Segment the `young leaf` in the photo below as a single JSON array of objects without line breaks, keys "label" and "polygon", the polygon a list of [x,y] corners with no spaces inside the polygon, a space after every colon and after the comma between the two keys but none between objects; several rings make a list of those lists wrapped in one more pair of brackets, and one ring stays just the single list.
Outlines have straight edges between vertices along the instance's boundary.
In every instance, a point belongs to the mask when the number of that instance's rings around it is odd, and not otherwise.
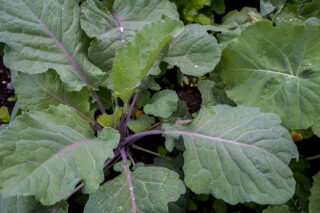
[{"label": "young leaf", "polygon": [[151,125],[155,123],[155,119],[153,117],[149,117],[148,115],[143,114],[139,116],[138,116],[136,120],[129,120],[128,125],[128,126],[132,131],[136,133],[139,132],[143,131],[150,127],[151,127]]},{"label": "young leaf", "polygon": [[175,91],[171,90],[163,90],[154,94],[148,104],[144,107],[144,111],[145,113],[164,118],[169,118],[172,114],[172,113],[176,111],[177,108],[178,96]]},{"label": "young leaf", "polygon": [[[178,174],[165,168],[157,167],[153,167],[139,167],[133,172],[131,174],[137,212],[158,212],[164,213],[168,212],[168,203],[176,201],[180,196],[180,195],[185,193],[185,188],[183,183],[179,178]],[[133,212],[129,189],[128,181],[124,171],[121,175],[109,181],[100,187],[99,191],[91,195],[85,207],[84,213],[101,213],[103,212],[108,213]]]},{"label": "young leaf", "polygon": [[113,149],[117,147],[120,136],[116,130],[106,128],[100,133],[98,138],[94,138],[94,133],[86,121],[81,118],[75,111],[68,107],[63,105],[58,106],[51,106],[45,110],[37,112],[33,111],[23,114],[15,119],[9,127],[1,132],[0,139],[0,181],[1,195],[6,197],[19,195],[24,196],[32,195],[44,205],[51,205],[58,201],[67,197],[73,190],[76,184],[81,180],[85,183],[85,193],[91,193],[98,189],[99,185],[104,180],[103,169],[104,160],[113,157]]},{"label": "young leaf", "polygon": [[51,104],[56,106],[65,102],[69,103],[71,105],[79,110],[84,113],[88,113],[90,109],[90,104],[89,99],[91,95],[89,91],[86,87],[78,92],[68,92],[65,88],[59,77],[52,69],[44,73],[29,75],[30,74],[21,73],[16,77],[13,83],[15,89],[15,93],[18,95],[19,99],[20,108],[23,110],[42,110],[48,108]]},{"label": "young leaf", "polygon": [[124,102],[128,102],[129,99],[135,88],[138,87],[142,79],[146,76],[149,69],[166,43],[171,39],[181,33],[183,29],[183,25],[181,22],[169,19],[157,21],[147,25],[136,35],[135,39],[117,51],[113,66],[113,70],[111,74],[112,87],[114,91],[113,95],[116,97],[120,97]]},{"label": "young leaf", "polygon": [[98,0],[87,0],[81,7],[81,26],[88,36],[95,39],[92,41],[89,49],[89,59],[104,71],[111,72],[116,50],[132,39],[138,31],[142,29],[144,25],[161,19],[162,15],[178,20],[179,18],[175,5],[166,0],[115,0],[111,11]]},{"label": "young leaf", "polygon": [[4,0],[0,0],[0,23],[0,42],[6,43],[4,62],[11,69],[31,74],[42,73],[51,68],[56,70],[62,80],[66,85],[67,91],[79,91],[83,86],[92,84],[93,86],[97,86],[105,80],[103,72],[86,58],[86,49],[85,51],[86,42],[80,29],[80,21],[79,0],[63,0],[59,1],[53,0],[31,0],[33,1],[17,0],[10,1]]},{"label": "young leaf", "polygon": [[10,121],[10,115],[7,107],[3,106],[1,107],[0,108],[0,121],[7,123]]},{"label": "young leaf", "polygon": [[186,26],[183,33],[182,33],[176,38],[170,41],[169,46],[169,50],[167,54],[163,60],[169,64],[178,66],[183,73],[189,75],[198,76],[202,76],[212,71],[220,60],[221,54],[221,50],[219,46],[215,37],[207,33],[207,29],[208,30],[212,29],[208,26],[203,26],[196,24]]},{"label": "young leaf", "polygon": [[50,212],[61,213],[68,213],[68,204],[66,201],[62,201],[52,206],[44,206],[42,205],[32,197],[18,196],[16,196],[8,198],[4,198],[0,196],[0,207],[1,213],[46,213]]},{"label": "young leaf", "polygon": [[311,189],[311,193],[310,200],[309,209],[310,213],[315,213],[319,212],[320,206],[320,172],[318,172],[313,178],[313,185]]},{"label": "young leaf", "polygon": [[106,114],[103,114],[98,117],[97,122],[103,127],[113,127],[113,126],[117,127],[118,122],[120,119],[122,115],[122,107],[116,107],[114,113],[110,115]]},{"label": "young leaf", "polygon": [[202,108],[199,113],[197,118],[190,124],[164,125],[164,134],[178,139],[180,135],[183,136],[186,149],[184,156],[184,162],[185,184],[194,192],[200,194],[211,194],[218,198],[220,198],[231,204],[254,201],[260,204],[281,204],[285,202],[293,196],[295,188],[295,182],[291,171],[288,166],[291,158],[298,158],[298,152],[287,130],[279,125],[281,121],[277,115],[268,113],[262,113],[256,108],[252,108],[241,106],[235,108],[225,105],[218,105],[213,107]]},{"label": "young leaf", "polygon": [[315,35],[320,35],[320,25],[315,23],[302,26],[297,26],[287,22],[274,27],[271,22],[261,21],[245,29],[241,36],[231,42],[223,51],[222,64],[223,69],[222,74],[223,80],[228,84],[233,85],[233,88],[227,92],[228,96],[238,104],[245,104],[258,107],[264,112],[273,112],[278,114],[286,127],[293,129],[305,129],[311,126],[320,115],[320,47],[320,37]]}]

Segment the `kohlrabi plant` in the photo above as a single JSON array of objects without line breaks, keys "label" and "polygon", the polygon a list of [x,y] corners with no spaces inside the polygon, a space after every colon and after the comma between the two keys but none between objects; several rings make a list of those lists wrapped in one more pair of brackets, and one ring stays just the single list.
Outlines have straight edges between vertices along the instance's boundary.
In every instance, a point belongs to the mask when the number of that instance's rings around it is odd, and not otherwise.
[{"label": "kohlrabi plant", "polygon": [[[260,204],[283,204],[294,196],[296,183],[289,165],[292,158],[298,159],[299,154],[287,129],[299,129],[316,128],[319,123],[320,107],[320,24],[315,20],[306,20],[299,24],[284,21],[275,26],[271,21],[263,20],[256,10],[246,9],[239,13],[228,15],[220,26],[191,24],[186,26],[181,22],[175,5],[167,0],[120,0],[108,1],[88,0],[81,3],[77,0],[0,0],[0,42],[4,43],[4,63],[15,75],[13,83],[18,99],[17,105],[19,110],[8,126],[0,130],[0,174],[1,212],[68,212],[67,200],[76,192],[90,195],[84,209],[84,213],[105,212],[109,213],[132,212],[178,212],[179,201],[186,199],[190,191],[197,194],[209,194],[230,204],[253,202]],[[176,67],[180,75],[199,77],[198,86],[202,96],[202,105],[199,111],[190,115],[186,103],[180,100],[176,91],[160,85],[158,80],[167,72],[173,71],[169,67]],[[153,164],[136,163],[130,151],[137,141],[152,134],[164,137],[166,152],[175,152],[177,157],[157,158]],[[218,43],[215,32],[223,39],[223,45]],[[117,171],[116,175],[110,176],[110,171]],[[181,212],[185,212],[185,207],[179,207]]]}]

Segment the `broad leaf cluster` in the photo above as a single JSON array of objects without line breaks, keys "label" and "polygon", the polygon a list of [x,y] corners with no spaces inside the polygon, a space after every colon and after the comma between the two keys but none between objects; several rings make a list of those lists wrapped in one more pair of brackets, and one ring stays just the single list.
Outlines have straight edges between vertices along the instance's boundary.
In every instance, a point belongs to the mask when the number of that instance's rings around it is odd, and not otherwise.
[{"label": "broad leaf cluster", "polygon": [[[307,131],[319,135],[320,97],[320,5],[318,0],[310,2],[260,0],[261,12],[249,7],[226,14],[219,25],[214,23],[213,11],[218,14],[225,13],[225,5],[223,0],[202,1],[136,0],[83,0],[0,0],[0,42],[4,44],[4,63],[16,75],[13,83],[18,99],[17,110],[8,126],[0,129],[0,212],[11,212],[13,208],[18,212],[68,212],[67,200],[81,189],[82,193],[90,195],[83,212],[184,212],[191,193],[209,195],[233,205],[240,203],[274,204],[279,206],[266,208],[263,212],[292,212],[297,209],[313,213],[319,210],[320,179],[317,173],[312,187],[302,174],[293,172],[289,166],[292,159],[299,159],[299,154],[288,130]],[[181,100],[181,87],[193,76],[192,85],[198,88],[202,101],[200,110],[192,115],[188,112],[188,104]],[[138,140],[151,134],[165,137],[164,147],[158,154],[133,144]],[[136,163],[131,148],[158,155],[153,164]],[[167,84],[165,77],[176,70],[177,74],[177,85]],[[216,199],[212,208],[225,210],[227,205]],[[188,26],[179,20],[179,11],[181,18]]]}]

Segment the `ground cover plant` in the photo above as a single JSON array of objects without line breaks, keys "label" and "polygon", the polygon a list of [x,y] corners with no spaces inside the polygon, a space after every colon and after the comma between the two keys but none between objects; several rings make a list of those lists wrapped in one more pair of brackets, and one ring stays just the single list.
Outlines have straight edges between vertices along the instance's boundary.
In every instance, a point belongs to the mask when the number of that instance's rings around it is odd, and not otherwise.
[{"label": "ground cover plant", "polygon": [[[0,119],[3,123],[0,128],[0,212],[143,212],[289,212],[320,212],[320,177],[317,166],[313,169],[313,180],[309,179],[307,169],[311,161],[320,157],[301,158],[295,143],[305,138],[320,136],[320,1],[278,1],[260,0],[260,8],[245,7],[227,13],[227,1],[116,0],[112,1],[86,0],[0,0],[0,39],[4,65],[10,69],[16,96],[11,101],[17,101],[13,110],[1,106]],[[196,206],[203,201],[211,202],[209,208]],[[157,156],[151,160],[138,160],[149,154]],[[156,146],[156,150],[148,150],[150,146]]]}]

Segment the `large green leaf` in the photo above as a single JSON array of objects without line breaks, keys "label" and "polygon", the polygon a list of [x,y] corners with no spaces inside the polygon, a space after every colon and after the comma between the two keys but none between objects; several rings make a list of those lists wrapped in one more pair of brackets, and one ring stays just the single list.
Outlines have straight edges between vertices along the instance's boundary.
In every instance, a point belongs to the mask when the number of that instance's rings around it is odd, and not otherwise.
[{"label": "large green leaf", "polygon": [[65,88],[59,77],[53,70],[49,70],[49,71],[45,73],[29,75],[30,74],[21,73],[16,77],[13,83],[15,88],[15,92],[18,96],[19,100],[20,108],[24,110],[41,110],[45,109],[51,105],[58,105],[66,102],[79,110],[84,113],[88,113],[90,109],[90,101],[89,103],[90,94],[89,90],[85,87],[79,92],[68,92]]},{"label": "large green leaf", "polygon": [[163,90],[154,94],[149,102],[144,108],[144,113],[149,114],[164,118],[168,118],[177,110],[178,104],[178,96],[175,91],[171,90]]},{"label": "large green leaf", "polygon": [[42,205],[32,197],[18,196],[16,196],[8,198],[4,198],[0,196],[0,207],[1,213],[47,213],[51,212],[60,213],[67,213],[68,211],[68,205],[66,201],[62,201],[52,206],[44,206]]},{"label": "large green leaf", "polygon": [[119,140],[119,136],[118,132],[110,128],[106,128],[100,133],[98,138],[95,138],[94,134],[87,122],[80,117],[75,111],[64,105],[52,106],[43,111],[34,111],[22,114],[3,131],[0,136],[0,183],[1,195],[5,197],[18,195],[25,196],[32,195],[44,205],[50,205],[68,196],[73,190],[76,184],[81,180],[85,183],[85,193],[91,193],[98,189],[100,183],[104,180],[103,169],[104,160],[113,157],[113,150],[117,145]]},{"label": "large green leaf", "polygon": [[311,126],[320,115],[320,36],[320,25],[311,22],[301,26],[297,26],[289,22],[283,23],[276,27],[273,26],[271,22],[261,21],[247,28],[238,38],[234,40],[224,49],[222,59],[222,78],[228,84],[233,85],[233,88],[227,92],[228,96],[238,104],[244,104],[258,107],[265,112],[273,112],[278,114],[281,118],[285,126],[292,129],[305,129]]},{"label": "large green leaf", "polygon": [[51,68],[56,70],[62,80],[67,86],[67,90],[72,91],[78,91],[86,84],[90,83],[94,86],[101,84],[104,80],[105,74],[88,60],[86,56],[86,40],[83,36],[80,27],[80,9],[78,0],[45,0],[34,0],[30,1],[24,0],[0,0],[0,42],[6,43],[4,62],[10,69],[31,74],[42,73]]},{"label": "large green leaf", "polygon": [[191,190],[198,194],[211,194],[218,198],[220,198],[231,204],[235,204],[239,202],[248,202],[252,201],[261,204],[280,204],[285,202],[293,196],[295,188],[295,182],[291,171],[288,166],[291,158],[298,158],[298,151],[294,144],[288,131],[280,125],[281,121],[277,115],[269,113],[263,113],[259,112],[258,108],[252,108],[241,106],[235,108],[225,105],[219,105],[212,107],[202,108],[199,113],[197,118],[190,124],[164,125],[164,135],[178,139],[181,134],[183,136],[186,149],[184,153],[184,165],[185,183]]},{"label": "large green leaf", "polygon": [[318,172],[313,178],[313,185],[311,189],[311,194],[310,198],[309,209],[310,213],[315,213],[319,212],[320,208],[320,172]]},{"label": "large green leaf", "polygon": [[[136,212],[164,213],[168,212],[168,203],[178,200],[181,194],[185,193],[185,188],[183,183],[179,178],[178,174],[165,168],[157,167],[153,167],[140,167],[131,173],[133,191],[137,210]],[[100,187],[99,191],[91,195],[90,196],[84,211],[86,213],[128,213],[133,211],[128,182],[126,175],[123,172],[121,175],[106,183]]]},{"label": "large green leaf", "polygon": [[219,46],[215,37],[207,33],[207,30],[211,30],[210,26],[203,26],[196,24],[186,26],[183,33],[182,33],[176,38],[170,41],[169,45],[169,49],[167,55],[162,59],[167,63],[178,66],[183,73],[189,75],[197,76],[201,76],[208,73],[212,71],[220,60],[221,54],[221,50]]},{"label": "large green leaf", "polygon": [[112,87],[114,91],[113,95],[120,98],[126,102],[127,102],[135,88],[139,86],[142,79],[146,76],[148,71],[162,49],[167,43],[171,39],[181,33],[183,29],[183,25],[181,22],[170,19],[163,20],[157,21],[147,25],[136,35],[135,39],[117,51],[113,66],[113,70],[111,74]]},{"label": "large green leaf", "polygon": [[98,0],[89,0],[81,5],[81,26],[88,36],[95,39],[92,41],[89,49],[89,59],[92,61],[103,70],[109,72],[111,72],[116,50],[132,39],[135,35],[144,25],[161,19],[162,15],[178,20],[179,18],[175,5],[166,0],[115,0],[111,11]]}]

